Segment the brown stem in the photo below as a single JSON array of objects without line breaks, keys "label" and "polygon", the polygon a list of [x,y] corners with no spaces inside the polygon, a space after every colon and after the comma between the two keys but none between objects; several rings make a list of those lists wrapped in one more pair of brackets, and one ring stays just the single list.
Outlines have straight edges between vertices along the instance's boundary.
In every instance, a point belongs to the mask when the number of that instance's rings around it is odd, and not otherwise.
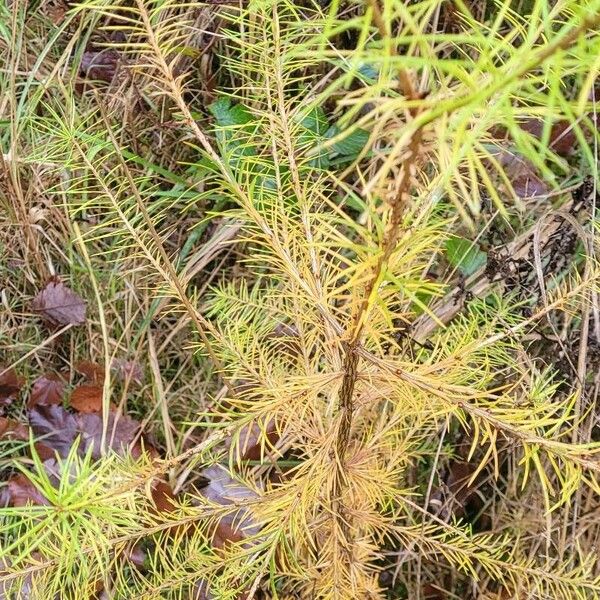
[{"label": "brown stem", "polygon": [[[341,415],[341,420],[336,441],[336,448],[338,469],[334,491],[332,512],[342,534],[347,552],[351,552],[349,525],[345,517],[344,506],[341,497],[346,486],[345,477],[346,456],[348,451],[355,409],[354,400],[354,391],[358,375],[362,333],[373,297],[377,292],[381,278],[396,247],[402,230],[402,220],[414,186],[417,169],[423,160],[423,127],[418,127],[412,135],[402,159],[397,191],[389,201],[391,214],[383,246],[383,251],[375,267],[371,278],[365,289],[364,298],[356,313],[349,341],[346,345],[343,366],[343,377],[338,396],[338,405]],[[401,69],[398,75],[401,91],[411,101],[420,97],[414,86],[409,73]],[[374,20],[382,37],[388,34],[376,0],[372,0],[369,4],[373,7]],[[409,117],[417,117],[419,110],[415,108],[409,111]]]},{"label": "brown stem", "polygon": [[364,298],[356,314],[351,338],[346,346],[343,367],[343,377],[338,396],[338,406],[341,413],[341,421],[336,442],[336,447],[340,472],[335,492],[338,498],[343,488],[343,473],[354,414],[354,389],[358,375],[359,355],[362,334],[372,297],[376,293],[380,279],[395,248],[402,230],[402,220],[415,182],[414,177],[417,167],[422,163],[424,156],[422,145],[423,129],[417,129],[413,135],[402,163],[398,191],[390,202],[392,211],[383,250],[365,291]]},{"label": "brown stem", "polygon": [[337,454],[341,464],[343,464],[349,440],[354,410],[354,404],[353,399],[359,360],[358,347],[358,343],[352,343],[347,346],[343,366],[344,375],[340,389],[338,398],[339,406],[342,416],[336,444]]},{"label": "brown stem", "polygon": [[[423,128],[419,127],[413,133],[403,156],[397,190],[396,194],[389,201],[392,211],[382,253],[374,269],[373,274],[365,289],[364,298],[356,313],[350,340],[346,347],[343,368],[344,375],[338,396],[338,406],[341,412],[341,422],[336,447],[340,466],[343,470],[348,445],[354,412],[354,403],[353,398],[355,385],[358,374],[359,352],[364,325],[373,296],[377,291],[378,283],[397,244],[401,231],[402,220],[415,183],[416,172],[423,159]],[[414,86],[411,76],[404,70],[400,70],[398,76],[402,93],[411,100],[419,99],[420,95]],[[376,0],[370,0],[369,3],[373,11],[373,19],[382,37],[389,35]],[[410,116],[414,118],[419,113],[418,109],[410,110]],[[391,47],[391,52],[396,54],[396,49]]]}]

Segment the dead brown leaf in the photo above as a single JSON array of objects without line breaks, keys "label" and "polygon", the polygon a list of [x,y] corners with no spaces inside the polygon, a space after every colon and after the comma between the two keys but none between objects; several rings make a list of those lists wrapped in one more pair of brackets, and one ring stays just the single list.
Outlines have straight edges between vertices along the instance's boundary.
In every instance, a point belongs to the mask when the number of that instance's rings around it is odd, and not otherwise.
[{"label": "dead brown leaf", "polygon": [[29,412],[29,424],[35,437],[41,438],[36,444],[36,450],[43,460],[54,458],[55,451],[63,458],[67,456],[78,435],[77,421],[73,415],[59,405],[40,405],[32,408]]},{"label": "dead brown leaf", "polygon": [[[568,121],[557,121],[551,127],[548,142],[549,147],[558,155],[565,156],[572,154],[578,143],[574,128]],[[526,120],[520,124],[520,128],[539,140],[541,140],[544,133],[544,123],[541,119],[531,119]]]},{"label": "dead brown leaf", "polygon": [[101,386],[95,385],[80,385],[73,390],[70,400],[70,406],[79,413],[90,413],[102,411],[103,389]]},{"label": "dead brown leaf", "polygon": [[131,382],[141,386],[143,380],[143,371],[141,365],[136,361],[131,360],[115,359],[112,363],[111,367],[121,379],[127,382]]},{"label": "dead brown leaf", "polygon": [[83,324],[86,320],[86,304],[84,300],[63,283],[57,280],[52,280],[37,294],[32,303],[33,310],[40,313],[46,320],[55,325],[74,325]]},{"label": "dead brown leaf", "polygon": [[0,405],[10,404],[16,398],[24,383],[24,379],[18,376],[14,368],[5,369],[4,367],[0,366]]},{"label": "dead brown leaf", "polygon": [[147,555],[143,545],[140,541],[128,547],[124,550],[123,555],[125,559],[139,570],[144,570],[146,567],[146,563],[145,563]]},{"label": "dead brown leaf", "polygon": [[531,161],[515,153],[509,151],[505,149],[501,149],[493,156],[503,168],[514,192],[520,199],[525,199],[546,196],[550,193],[550,188],[541,178],[536,168]]},{"label": "dead brown leaf", "polygon": [[8,482],[8,502],[10,506],[21,507],[29,505],[46,506],[51,505],[48,501],[28,477],[23,474],[17,474],[10,478]]},{"label": "dead brown leaf", "polygon": [[207,582],[203,580],[199,580],[194,586],[191,597],[191,600],[214,600],[215,598],[214,594],[211,593]]},{"label": "dead brown leaf", "polygon": [[[52,504],[25,474],[17,474],[9,480],[5,497],[5,503],[12,506],[24,506],[28,503],[36,505],[48,505]],[[62,480],[74,481],[77,476],[77,467],[73,464],[70,465],[70,470],[65,472],[66,463],[57,462],[54,458],[43,461],[43,468],[48,480],[54,489],[58,489]]]},{"label": "dead brown leaf", "polygon": [[[567,120],[561,120],[551,124],[548,140],[548,146],[552,151],[561,156],[569,156],[577,146],[578,142],[574,127]],[[541,140],[544,134],[545,124],[543,120],[535,118],[527,118],[518,124],[522,130],[538,140]],[[490,132],[493,138],[509,142],[511,136],[507,128],[498,126],[493,128]]]},{"label": "dead brown leaf", "polygon": [[57,405],[62,403],[64,397],[65,387],[65,381],[61,376],[53,373],[48,373],[37,378],[34,382],[27,405],[29,409],[37,405]]},{"label": "dead brown leaf", "polygon": [[[41,438],[36,444],[36,448],[42,459],[53,458],[56,451],[62,458],[66,457],[75,441],[80,438],[78,451],[82,456],[89,450],[94,459],[100,459],[103,428],[102,414],[96,413],[82,413],[73,415],[61,406],[37,406],[29,411],[29,422],[34,435]],[[135,443],[139,429],[139,423],[127,416],[111,413],[108,418],[107,425],[106,441],[107,449],[123,454],[131,447],[133,456],[141,454],[140,446]]]},{"label": "dead brown leaf", "polygon": [[12,419],[0,417],[0,439],[4,438],[13,440],[28,441],[29,439],[29,430],[27,426]]},{"label": "dead brown leaf", "polygon": [[90,80],[103,81],[110,84],[116,74],[122,61],[121,56],[117,51],[109,49],[100,49],[92,48],[85,51],[82,56],[80,66],[80,70],[85,77]]},{"label": "dead brown leaf", "polygon": [[58,4],[50,8],[48,12],[48,16],[55,25],[58,25],[64,21],[68,8],[65,4]]},{"label": "dead brown leaf", "polygon": [[[151,510],[158,515],[161,513],[168,514],[174,512],[177,507],[177,502],[176,497],[170,485],[166,482],[162,480],[157,479],[152,482],[151,491],[151,496],[154,506]],[[167,531],[169,535],[174,536],[187,532],[193,531],[196,527],[196,523],[192,521],[188,523],[175,524],[169,527]]]},{"label": "dead brown leaf", "polygon": [[105,377],[105,371],[104,367],[96,363],[89,361],[77,361],[74,366],[75,370],[84,376],[88,380],[92,382],[97,383],[103,381]]},{"label": "dead brown leaf", "polygon": [[[237,446],[242,460],[261,460],[265,453],[278,441],[279,437],[274,422],[270,421],[265,427],[261,427],[256,421],[242,427],[237,438]],[[228,450],[232,447],[235,438],[232,437],[227,440],[225,444]]]},{"label": "dead brown leaf", "polygon": [[153,482],[151,489],[151,496],[157,512],[171,513],[175,508],[175,496],[171,487],[167,482],[161,480],[157,480]]},{"label": "dead brown leaf", "polygon": [[[130,448],[133,456],[140,456],[136,452],[138,445],[134,445],[140,426],[138,422],[126,416],[110,413],[108,417],[106,441],[107,448],[119,454],[125,454]],[[97,460],[101,457],[101,448],[103,424],[102,415],[96,413],[82,414],[77,415],[78,429],[82,437],[81,451],[85,453],[91,449],[92,457]]]},{"label": "dead brown leaf", "polygon": [[[257,498],[256,493],[249,488],[232,478],[226,470],[216,465],[203,470],[202,475],[210,481],[200,492],[206,499],[214,503],[226,506],[239,504]],[[259,533],[260,528],[253,520],[248,510],[242,506],[236,506],[232,512],[221,517],[213,533],[213,547],[221,548],[230,543],[240,542],[249,537]]]},{"label": "dead brown leaf", "polygon": [[436,586],[429,584],[425,584],[422,588],[422,597],[426,600],[446,600],[447,598],[446,594]]}]

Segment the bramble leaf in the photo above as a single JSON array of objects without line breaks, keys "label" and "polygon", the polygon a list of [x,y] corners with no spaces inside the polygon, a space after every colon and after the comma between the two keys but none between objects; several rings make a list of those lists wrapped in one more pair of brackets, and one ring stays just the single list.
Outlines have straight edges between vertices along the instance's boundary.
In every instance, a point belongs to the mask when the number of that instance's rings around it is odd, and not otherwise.
[{"label": "bramble leaf", "polygon": [[[349,159],[353,159],[357,157],[366,145],[369,139],[369,132],[361,128],[353,130],[350,134],[333,144],[330,151],[343,156]],[[336,124],[328,129],[325,137],[330,139],[338,135],[342,131]]]},{"label": "bramble leaf", "polygon": [[449,263],[460,270],[463,275],[468,276],[472,274],[487,263],[487,254],[471,241],[461,237],[453,236],[446,241],[445,246],[446,257]]}]

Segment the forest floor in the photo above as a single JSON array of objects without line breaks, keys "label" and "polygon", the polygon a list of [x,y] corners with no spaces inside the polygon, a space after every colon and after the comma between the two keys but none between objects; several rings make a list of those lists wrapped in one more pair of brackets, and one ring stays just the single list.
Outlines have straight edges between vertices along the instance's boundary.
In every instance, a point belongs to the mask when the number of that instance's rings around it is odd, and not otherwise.
[{"label": "forest floor", "polygon": [[[131,149],[128,157],[148,180],[156,201],[151,210],[160,222],[161,249],[178,270],[192,300],[202,309],[211,286],[237,281],[254,249],[237,240],[238,226],[221,212],[231,207],[226,198],[188,202],[202,187],[196,148],[182,121],[174,120],[160,96],[152,94],[150,80],[134,76],[130,56],[119,52],[120,30],[107,28],[109,17],[88,21],[68,13],[69,6],[60,0],[35,10],[18,8],[5,15],[0,64],[0,324],[0,506],[48,505],[42,489],[24,474],[45,460],[49,486],[56,484],[55,453],[99,459],[108,449],[167,460],[163,478],[150,491],[157,510],[170,511],[170,501],[197,489],[218,502],[221,482],[211,470],[192,468],[188,458],[208,437],[212,408],[231,391],[207,354],[195,350],[200,340],[192,316],[174,308],[168,293],[149,277],[135,248],[123,241],[123,225],[103,211],[95,196],[109,193],[89,181],[72,191],[79,173],[57,165],[51,149],[36,148],[27,123],[38,118],[38,129],[52,120],[82,119],[77,130],[92,138],[99,130],[85,127],[85,118],[98,117],[97,102],[120,123],[118,143]],[[528,159],[503,157],[512,191],[497,183],[500,195],[510,209],[507,217],[484,191],[480,208],[468,223],[461,219],[448,220],[444,251],[432,261],[427,276],[445,287],[426,312],[397,328],[396,343],[410,356],[415,348],[426,347],[434,333],[469,309],[472,302],[493,293],[519,307],[518,317],[531,320],[525,342],[528,359],[552,366],[557,374],[556,397],[568,401],[577,386],[587,408],[597,406],[600,389],[600,306],[595,295],[582,312],[553,311],[534,321],[532,307],[548,304],[547,289],[577,270],[584,277],[592,239],[591,224],[598,199],[596,183],[582,166],[582,152],[573,128],[559,122],[546,132],[546,141],[569,168],[552,186]],[[508,466],[502,459],[497,480],[468,456],[472,441],[466,431],[444,431],[440,444],[445,450],[427,490],[429,505],[446,521],[463,520],[479,533],[494,530],[497,505],[508,484],[503,479]],[[222,63],[227,52],[219,43],[220,11],[210,3],[197,11],[195,52],[183,56],[176,68],[191,73],[189,104],[206,132],[220,119],[240,118],[236,108],[219,102],[220,90],[233,76]],[[423,569],[420,598],[431,600],[451,598],[453,571]],[[404,598],[400,575],[406,556],[390,547],[379,579],[391,598]],[[259,431],[247,427],[242,459],[259,463],[265,446]],[[261,474],[275,482],[298,457],[285,453]],[[585,442],[600,440],[595,417],[580,434]],[[127,560],[144,569],[144,546],[135,546]],[[236,537],[236,532],[222,523],[215,545]],[[542,121],[523,123],[525,132],[541,138]],[[61,94],[68,87],[74,111],[66,103],[60,116]],[[100,167],[108,173],[120,160],[114,158]],[[360,210],[346,205],[346,212],[360,221]],[[282,444],[275,430],[268,432],[272,444]],[[267,597],[267,591],[259,587],[252,592]],[[323,116],[331,118],[330,106],[323,107]],[[360,182],[349,179],[348,186],[358,189]],[[196,597],[211,597],[198,587]],[[106,148],[98,137],[98,153]]]}]

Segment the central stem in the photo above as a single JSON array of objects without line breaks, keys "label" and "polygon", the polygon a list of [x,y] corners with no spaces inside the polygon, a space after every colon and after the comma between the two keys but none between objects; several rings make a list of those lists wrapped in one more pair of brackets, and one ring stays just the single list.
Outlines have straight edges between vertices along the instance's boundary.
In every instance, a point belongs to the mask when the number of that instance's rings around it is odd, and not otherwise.
[{"label": "central stem", "polygon": [[[345,549],[351,557],[351,537],[342,495],[348,484],[346,470],[353,420],[355,412],[354,395],[358,374],[359,361],[363,332],[371,307],[375,304],[379,288],[403,229],[402,225],[406,208],[416,181],[415,177],[418,166],[423,162],[423,128],[416,127],[410,138],[401,160],[399,178],[395,192],[389,202],[391,209],[390,219],[383,243],[380,257],[373,269],[373,273],[364,291],[364,297],[355,314],[350,334],[344,348],[343,369],[343,376],[338,395],[338,408],[340,412],[340,422],[336,440],[337,470],[333,492],[333,516],[339,527],[345,542]],[[400,70],[398,79],[402,93],[410,100],[418,100],[420,95],[414,86],[408,71]],[[373,18],[381,36],[386,37],[388,33],[376,0],[369,0],[373,13]],[[420,111],[416,108],[412,108],[407,111],[408,118],[414,118]],[[392,54],[397,53],[393,45],[390,49]]]},{"label": "central stem", "polygon": [[342,416],[336,444],[337,453],[341,465],[343,465],[349,441],[354,409],[354,390],[357,376],[359,358],[358,351],[359,344],[357,340],[347,345],[343,366],[343,370],[344,374],[339,393],[339,407]]}]

